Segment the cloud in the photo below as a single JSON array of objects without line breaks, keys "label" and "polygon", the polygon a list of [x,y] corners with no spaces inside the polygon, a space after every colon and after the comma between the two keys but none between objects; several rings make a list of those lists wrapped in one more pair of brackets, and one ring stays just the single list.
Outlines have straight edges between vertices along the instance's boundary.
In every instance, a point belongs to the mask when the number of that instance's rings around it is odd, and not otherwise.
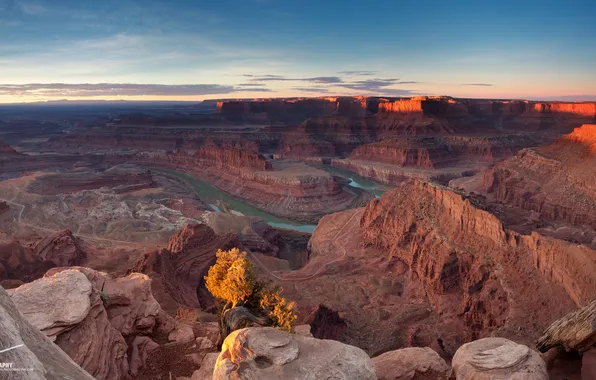
[{"label": "cloud", "polygon": [[382,79],[376,78],[378,79],[364,80],[356,81],[348,83],[339,84],[339,86],[350,89],[354,90],[367,91],[378,91],[382,89],[399,83],[399,79]]},{"label": "cloud", "polygon": [[261,83],[240,83],[242,84],[238,84],[238,86],[245,87],[256,87],[265,86]]},{"label": "cloud", "polygon": [[297,91],[308,92],[324,93],[328,93],[330,91],[326,88],[318,87],[293,87],[292,89]]},{"label": "cloud", "polygon": [[369,71],[358,70],[354,71],[339,71],[338,74],[340,74],[348,76],[370,76],[374,75],[378,73],[377,71]]},{"label": "cloud", "polygon": [[485,87],[490,87],[494,86],[493,84],[483,83],[470,83],[468,84],[460,84],[463,86],[468,86]]},{"label": "cloud", "polygon": [[250,77],[252,82],[275,81],[298,81],[316,83],[324,84],[328,84],[343,83],[343,79],[337,76],[323,76],[319,77],[299,78],[292,78],[276,75],[260,75],[244,74],[245,77]]},{"label": "cloud", "polygon": [[213,84],[163,85],[165,84],[143,84],[121,83],[76,84],[54,83],[49,84],[25,84],[21,85],[5,84],[0,84],[0,95],[15,96],[47,97],[51,98],[60,97],[86,97],[109,96],[190,96],[209,95],[228,94],[236,92],[248,91],[261,92],[271,92],[271,90],[263,87],[245,89],[233,86]]}]

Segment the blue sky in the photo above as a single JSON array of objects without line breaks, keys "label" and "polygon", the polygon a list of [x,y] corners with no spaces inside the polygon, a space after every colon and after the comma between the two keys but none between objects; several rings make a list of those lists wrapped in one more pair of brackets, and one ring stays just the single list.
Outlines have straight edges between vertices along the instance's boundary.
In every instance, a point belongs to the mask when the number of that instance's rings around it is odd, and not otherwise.
[{"label": "blue sky", "polygon": [[372,95],[405,96],[426,94],[468,97],[590,99],[596,95],[596,2],[592,1],[406,1],[314,1],[250,0],[190,1],[0,0],[0,102],[64,99],[167,99],[195,100],[220,97],[260,97],[338,95]]}]

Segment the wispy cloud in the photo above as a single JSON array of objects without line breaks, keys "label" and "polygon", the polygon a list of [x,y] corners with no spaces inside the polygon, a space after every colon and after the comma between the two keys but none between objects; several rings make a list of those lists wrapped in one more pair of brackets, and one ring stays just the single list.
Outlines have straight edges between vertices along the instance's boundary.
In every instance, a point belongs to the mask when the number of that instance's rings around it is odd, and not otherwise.
[{"label": "wispy cloud", "polygon": [[320,87],[293,87],[292,90],[300,91],[302,92],[321,93],[328,93],[329,91],[329,89]]},{"label": "wispy cloud", "polygon": [[293,78],[276,75],[270,75],[272,74],[258,76],[250,74],[246,74],[243,76],[253,78],[249,80],[256,82],[271,81],[298,81],[315,83],[328,84],[343,83],[343,79],[337,76],[323,76],[319,77],[297,78]]},{"label": "wispy cloud", "polygon": [[370,76],[375,75],[379,72],[375,71],[357,70],[355,71],[339,71],[338,74],[340,74],[348,76]]},{"label": "wispy cloud", "polygon": [[485,83],[469,83],[467,84],[460,84],[463,86],[468,86],[485,87],[491,87],[495,86],[493,84]]},{"label": "wispy cloud", "polygon": [[245,91],[258,92],[271,92],[271,90],[263,87],[251,88],[247,89],[234,86],[210,84],[169,85],[159,84],[107,83],[89,84],[75,84],[54,83],[50,84],[26,84],[20,85],[0,84],[0,95],[56,98],[57,97],[81,97],[120,96],[190,96],[211,95],[228,94]]}]

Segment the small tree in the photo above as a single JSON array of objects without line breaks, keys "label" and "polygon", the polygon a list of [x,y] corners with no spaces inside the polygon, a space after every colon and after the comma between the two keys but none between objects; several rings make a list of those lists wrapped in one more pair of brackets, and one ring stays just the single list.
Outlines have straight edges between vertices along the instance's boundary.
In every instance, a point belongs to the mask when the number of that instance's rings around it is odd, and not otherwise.
[{"label": "small tree", "polygon": [[235,307],[247,301],[254,292],[256,284],[256,272],[253,264],[246,257],[246,252],[240,253],[239,248],[237,248],[227,251],[220,250],[216,253],[217,259],[216,263],[210,268],[208,274],[205,278],[206,282],[206,286],[210,293],[227,304],[231,304],[231,307]]},{"label": "small tree", "polygon": [[267,314],[274,324],[274,326],[292,333],[297,316],[294,312],[295,304],[293,301],[289,302],[279,294],[282,290],[278,285],[272,289],[265,288],[261,293],[260,306]]},{"label": "small tree", "polygon": [[247,259],[246,252],[240,252],[237,247],[228,251],[218,250],[216,263],[209,269],[208,274],[205,278],[207,290],[223,304],[222,314],[231,307],[244,306],[248,309],[252,309],[254,313],[266,315],[272,322],[275,327],[291,332],[297,318],[294,312],[295,302],[289,302],[280,295],[281,287],[275,287],[271,289],[256,279],[256,271],[252,262]]}]

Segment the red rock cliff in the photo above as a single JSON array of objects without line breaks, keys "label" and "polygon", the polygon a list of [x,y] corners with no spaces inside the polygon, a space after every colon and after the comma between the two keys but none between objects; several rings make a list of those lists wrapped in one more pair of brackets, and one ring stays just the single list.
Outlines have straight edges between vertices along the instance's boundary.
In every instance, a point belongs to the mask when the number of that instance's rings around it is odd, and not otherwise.
[{"label": "red rock cliff", "polygon": [[[485,336],[496,330],[500,335],[533,340],[557,316],[563,315],[577,305],[583,305],[596,296],[596,281],[592,274],[596,269],[596,252],[588,248],[535,234],[521,235],[506,229],[498,218],[480,208],[480,204],[448,189],[419,182],[410,182],[385,194],[381,199],[373,200],[367,207],[361,221],[365,243],[383,250],[407,264],[411,277],[421,279],[425,284],[427,297],[442,319],[461,318],[469,333],[466,339]],[[549,310],[549,315],[545,317],[543,310]]]}]

